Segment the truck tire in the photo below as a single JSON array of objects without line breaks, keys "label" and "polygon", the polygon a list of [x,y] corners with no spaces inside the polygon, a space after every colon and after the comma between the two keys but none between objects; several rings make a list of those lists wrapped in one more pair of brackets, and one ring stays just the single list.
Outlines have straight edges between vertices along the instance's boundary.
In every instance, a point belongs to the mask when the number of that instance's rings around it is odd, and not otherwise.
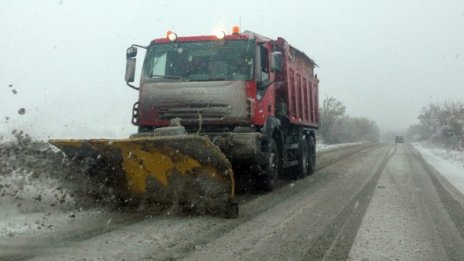
[{"label": "truck tire", "polygon": [[310,146],[308,141],[305,135],[303,135],[299,142],[298,163],[298,165],[296,169],[296,178],[303,178],[309,175],[310,173]]},{"label": "truck tire", "polygon": [[281,154],[278,148],[277,143],[273,137],[270,142],[269,162],[266,166],[262,166],[260,173],[256,177],[256,186],[257,190],[272,191],[274,188],[279,175],[279,173],[282,169],[282,159]]},{"label": "truck tire", "polygon": [[309,162],[308,175],[310,175],[314,173],[316,166],[316,145],[314,136],[310,136],[309,141],[309,150],[310,154],[309,157]]}]

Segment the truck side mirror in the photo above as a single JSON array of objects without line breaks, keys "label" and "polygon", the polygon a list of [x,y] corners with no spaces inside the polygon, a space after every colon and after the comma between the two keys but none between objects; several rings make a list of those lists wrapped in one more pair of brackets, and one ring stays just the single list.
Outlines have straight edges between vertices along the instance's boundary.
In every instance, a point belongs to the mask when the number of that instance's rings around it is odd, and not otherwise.
[{"label": "truck side mirror", "polygon": [[126,57],[127,59],[135,57],[137,54],[137,48],[133,46],[132,46],[128,48],[126,52]]},{"label": "truck side mirror", "polygon": [[128,83],[130,82],[134,82],[136,65],[136,58],[127,58],[126,63],[125,81]]},{"label": "truck side mirror", "polygon": [[278,72],[282,71],[282,53],[277,51],[271,53],[271,58],[270,62],[271,70],[274,71]]}]

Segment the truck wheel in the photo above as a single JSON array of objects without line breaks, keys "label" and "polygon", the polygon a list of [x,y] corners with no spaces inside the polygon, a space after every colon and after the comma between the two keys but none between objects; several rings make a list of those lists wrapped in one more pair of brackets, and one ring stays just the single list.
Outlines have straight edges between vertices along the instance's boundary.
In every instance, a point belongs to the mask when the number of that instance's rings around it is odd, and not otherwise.
[{"label": "truck wheel", "polygon": [[298,164],[297,170],[296,174],[297,178],[303,178],[309,175],[310,165],[310,147],[306,138],[303,136],[300,141],[299,147]]},{"label": "truck wheel", "polygon": [[256,185],[257,189],[267,191],[272,191],[278,178],[279,172],[282,168],[281,167],[282,165],[281,154],[278,149],[277,142],[272,138],[270,142],[269,162],[267,165],[262,167],[262,171],[257,175],[256,180]]},{"label": "truck wheel", "polygon": [[310,153],[309,158],[309,162],[308,173],[309,175],[314,173],[316,166],[316,147],[315,140],[313,136],[310,136],[309,143],[309,151]]}]

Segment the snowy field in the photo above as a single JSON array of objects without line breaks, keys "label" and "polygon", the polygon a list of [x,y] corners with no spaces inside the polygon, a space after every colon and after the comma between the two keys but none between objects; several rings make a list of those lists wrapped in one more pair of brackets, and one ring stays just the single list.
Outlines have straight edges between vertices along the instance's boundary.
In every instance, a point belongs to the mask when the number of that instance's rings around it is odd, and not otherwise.
[{"label": "snowy field", "polygon": [[456,151],[448,150],[434,146],[430,144],[422,143],[414,143],[413,145],[422,155],[425,160],[439,172],[452,184],[462,193],[464,194],[464,151]]}]

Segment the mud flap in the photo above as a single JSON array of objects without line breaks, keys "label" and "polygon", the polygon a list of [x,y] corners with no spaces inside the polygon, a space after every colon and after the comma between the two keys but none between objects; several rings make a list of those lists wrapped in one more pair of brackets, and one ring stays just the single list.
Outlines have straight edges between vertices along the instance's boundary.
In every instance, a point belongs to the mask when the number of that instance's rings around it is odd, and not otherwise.
[{"label": "mud flap", "polygon": [[239,213],[235,201],[235,191],[234,174],[230,162],[215,144],[206,138],[195,135],[179,135],[177,136],[147,137],[138,137],[127,139],[52,140],[48,141],[59,148],[69,157],[89,157],[97,159],[109,165],[114,169],[113,173],[107,173],[108,178],[122,176],[124,181],[119,189],[122,194],[126,193],[129,197],[142,199],[161,203],[176,204],[203,212],[217,214],[223,214],[230,217],[234,217]]}]

